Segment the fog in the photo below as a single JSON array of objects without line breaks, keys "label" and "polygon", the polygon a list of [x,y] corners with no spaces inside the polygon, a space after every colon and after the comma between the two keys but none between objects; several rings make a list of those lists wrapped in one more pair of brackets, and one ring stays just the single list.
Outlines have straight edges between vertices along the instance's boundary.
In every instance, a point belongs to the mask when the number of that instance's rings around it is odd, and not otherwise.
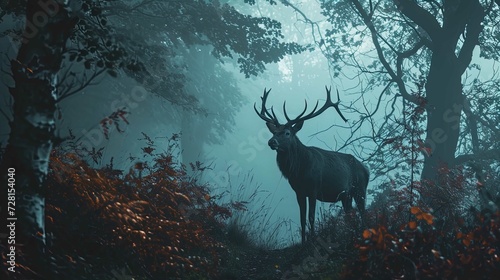
[{"label": "fog", "polygon": [[[325,86],[332,87],[332,92],[339,91],[341,100],[340,109],[349,121],[345,124],[335,110],[328,110],[320,116],[305,122],[304,127],[297,135],[304,145],[354,154],[359,160],[364,161],[370,148],[370,144],[354,142],[339,150],[352,133],[352,124],[363,116],[359,113],[370,111],[376,106],[382,87],[371,87],[372,94],[361,93],[360,88],[368,88],[367,80],[352,69],[347,69],[339,76],[335,76],[324,54],[326,48],[316,44],[314,50],[286,56],[278,62],[266,65],[266,70],[256,77],[247,78],[240,71],[234,60],[227,58],[216,59],[210,55],[210,47],[192,46],[184,52],[185,60],[193,59],[185,70],[187,90],[196,97],[204,112],[192,112],[181,107],[152,92],[134,80],[122,75],[115,79],[104,74],[76,94],[60,102],[61,116],[57,124],[58,134],[62,137],[67,137],[70,129],[82,145],[103,149],[103,156],[94,166],[101,167],[113,160],[114,168],[127,170],[138,160],[145,144],[142,132],[154,139],[156,151],[168,151],[168,138],[175,133],[181,133],[180,147],[173,150],[178,162],[185,164],[198,160],[210,167],[199,176],[202,181],[210,184],[214,195],[223,194],[222,201],[248,201],[248,213],[256,213],[260,218],[253,220],[255,229],[261,232],[264,239],[278,228],[279,234],[275,237],[282,245],[300,240],[299,208],[293,190],[276,165],[276,152],[270,149],[267,143],[271,135],[264,122],[255,113],[253,106],[260,108],[261,97],[265,88],[272,89],[267,103],[268,107],[273,106],[279,119],[285,121],[281,107],[285,101],[288,114],[292,117],[302,112],[306,100],[310,112],[318,100],[321,107],[326,97]],[[285,40],[302,44],[313,44],[320,41],[327,25],[318,1],[304,1],[296,6],[308,16],[309,23],[293,8],[280,5],[270,5],[265,1],[258,1],[258,6],[248,6],[233,1],[238,9],[253,16],[268,16],[281,22]],[[239,90],[240,94],[228,91],[220,92],[222,99],[234,98],[229,107],[215,107],[220,101],[211,101],[211,96],[204,95],[204,90],[208,85],[218,88],[213,83],[227,83]],[[122,106],[127,108],[127,123],[123,122],[117,127],[111,124],[108,138],[104,135],[100,122]],[[321,213],[328,215],[338,215],[341,207],[340,202],[335,204],[317,203],[317,219],[321,220]],[[4,99],[3,110],[9,112],[7,86],[12,86],[12,81],[5,77],[2,93]],[[225,118],[225,114],[231,114],[232,120],[221,124],[226,131],[217,131],[211,126],[221,118]],[[357,135],[372,135],[375,131],[368,125],[363,125],[361,129],[356,131]],[[369,183],[368,189],[375,189],[380,182],[391,176],[387,174]],[[216,69],[228,77],[219,79],[211,77],[199,69],[213,73]],[[2,135],[5,143],[8,135],[7,120],[2,118]],[[385,111],[373,115],[374,123],[382,123]],[[382,96],[380,107],[390,108],[389,97]],[[372,48],[371,42],[367,41],[358,47],[358,51]],[[10,50],[8,56],[13,57],[14,49],[4,40],[2,45]],[[359,64],[371,63],[367,58],[361,58]],[[210,133],[220,138],[213,140],[207,140]],[[480,75],[490,75],[492,69],[483,71]],[[5,62],[2,66],[4,71],[9,68]],[[253,215],[242,212],[237,215]],[[401,109],[401,105],[396,104],[396,109]],[[368,205],[372,198],[369,194]]]},{"label": "fog", "polygon": [[[281,174],[276,163],[276,151],[271,150],[267,143],[272,136],[265,124],[256,114],[253,107],[254,103],[260,108],[260,98],[265,88],[272,88],[267,104],[274,107],[281,122],[285,121],[281,108],[286,100],[287,112],[291,117],[301,114],[306,100],[310,112],[317,101],[322,105],[326,96],[325,86],[332,86],[333,90],[337,87],[341,95],[341,108],[346,108],[357,97],[355,92],[347,93],[344,89],[348,89],[353,82],[330,78],[327,59],[317,51],[286,57],[284,62],[269,66],[262,77],[247,79],[233,65],[225,65],[225,69],[237,78],[237,85],[246,99],[243,105],[235,115],[233,131],[227,133],[221,144],[211,144],[203,143],[202,149],[190,157],[190,161],[199,160],[211,167],[202,174],[202,180],[212,185],[214,194],[227,193],[222,201],[233,200],[248,201],[248,213],[242,214],[263,216],[254,222],[267,224],[271,233],[283,220],[288,224],[279,227],[280,233],[277,239],[283,244],[299,240],[299,211],[295,195],[288,182]],[[156,149],[166,151],[169,137],[174,133],[180,133],[183,138],[186,129],[194,129],[188,133],[197,136],[196,127],[182,126],[181,120],[186,113],[162,98],[147,92],[133,81],[125,78],[113,79],[103,78],[97,85],[88,87],[80,93],[65,100],[60,104],[64,118],[59,125],[59,131],[64,137],[70,128],[81,143],[103,148],[103,157],[95,166],[103,166],[113,158],[114,168],[128,170],[134,163],[130,156],[138,157],[141,153],[141,148],[145,146],[143,132],[155,140]],[[337,144],[350,135],[349,123],[345,124],[335,110],[328,110],[320,116],[312,120],[306,121],[303,128],[298,134],[299,139],[307,146],[315,146],[330,150],[337,150]],[[112,126],[109,139],[105,138],[99,123],[104,118],[111,113],[117,104],[127,106],[130,113],[127,117],[129,124],[120,124],[121,133]],[[336,204],[318,203],[317,219],[323,210],[336,215],[340,207],[340,202]],[[359,118],[356,114],[343,112],[349,120]],[[191,113],[202,123],[204,119],[204,115]],[[183,161],[181,152],[177,149],[179,163]],[[256,197],[250,198],[255,191],[259,191]],[[183,150],[193,148],[181,146]],[[249,182],[248,177],[253,177],[253,181]],[[196,85],[197,80],[189,82]],[[311,58],[315,59],[314,63],[310,63]]]},{"label": "fog", "polygon": [[[298,240],[300,224],[298,207],[295,195],[288,182],[281,174],[276,163],[276,152],[268,147],[267,142],[271,136],[263,121],[254,113],[253,104],[260,107],[260,98],[265,88],[272,89],[268,102],[268,106],[274,106],[279,119],[285,121],[281,108],[285,100],[289,116],[298,115],[304,109],[304,99],[308,103],[310,111],[318,100],[322,104],[326,98],[325,85],[339,90],[342,110],[352,106],[361,106],[360,102],[352,103],[360,97],[355,87],[361,81],[351,78],[355,73],[345,72],[343,77],[333,78],[328,63],[320,48],[297,55],[289,55],[277,63],[268,65],[267,70],[260,76],[247,79],[231,61],[227,61],[222,67],[233,76],[245,100],[234,116],[234,123],[219,144],[208,144],[199,139],[193,141],[202,141],[202,148],[195,148],[196,153],[190,156],[189,161],[200,160],[212,168],[202,173],[202,179],[212,185],[214,194],[229,192],[224,199],[249,201],[249,212],[255,212],[263,217],[256,222],[266,223],[272,232],[283,220],[289,225],[280,227],[279,241],[283,243]],[[63,117],[58,124],[58,133],[65,138],[70,128],[83,146],[103,148],[103,157],[94,165],[102,167],[113,159],[114,168],[127,170],[135,163],[129,157],[138,157],[144,144],[142,132],[156,140],[157,149],[166,151],[167,140],[174,133],[181,133],[182,137],[196,136],[198,127],[182,126],[182,118],[189,114],[203,124],[205,115],[185,111],[164,99],[149,92],[130,78],[98,77],[94,83],[77,94],[62,101],[60,106]],[[317,28],[326,20],[321,17],[319,3],[310,1],[299,7],[320,25],[312,27],[304,22],[300,15],[290,8],[262,3],[249,14],[256,16],[268,16],[280,20],[286,39],[303,44],[311,44],[319,34]],[[297,136],[306,146],[315,146],[334,151],[350,135],[349,123],[345,124],[334,110],[328,110],[320,116],[307,122]],[[127,106],[129,124],[120,124],[120,133],[113,125],[107,140],[99,123],[117,108]],[[340,208],[340,204],[318,203],[317,213],[327,212],[333,214]],[[187,85],[195,89],[200,81],[194,75]],[[350,120],[359,119],[359,115],[344,110],[344,115]],[[368,106],[376,100],[374,96],[367,96],[365,101]],[[208,53],[209,49],[193,47],[193,50]],[[189,163],[182,159],[182,153],[177,150],[179,162]],[[180,146],[181,150],[189,151],[195,147]],[[341,152],[357,151],[357,147],[351,147]],[[252,200],[248,199],[257,189],[259,193]],[[259,213],[263,205],[268,213]],[[249,176],[253,176],[252,183],[246,182]],[[215,113],[222,114],[227,112],[221,111]]]}]

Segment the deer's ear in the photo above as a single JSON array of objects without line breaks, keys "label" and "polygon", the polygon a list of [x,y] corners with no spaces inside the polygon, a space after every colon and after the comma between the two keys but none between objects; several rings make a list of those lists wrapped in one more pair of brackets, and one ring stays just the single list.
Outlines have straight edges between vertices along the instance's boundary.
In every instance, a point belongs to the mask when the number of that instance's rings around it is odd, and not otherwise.
[{"label": "deer's ear", "polygon": [[294,131],[295,134],[297,132],[302,128],[304,121],[300,121],[298,122],[292,126],[292,130]]},{"label": "deer's ear", "polygon": [[274,123],[270,122],[266,122],[266,125],[270,131],[270,132],[274,134],[276,132],[277,128],[277,127]]}]

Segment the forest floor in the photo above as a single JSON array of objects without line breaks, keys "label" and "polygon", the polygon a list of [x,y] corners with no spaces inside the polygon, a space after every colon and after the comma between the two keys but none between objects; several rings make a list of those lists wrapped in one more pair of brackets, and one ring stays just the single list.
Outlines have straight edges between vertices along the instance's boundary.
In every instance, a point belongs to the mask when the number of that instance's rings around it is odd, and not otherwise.
[{"label": "forest floor", "polygon": [[344,261],[345,251],[339,244],[331,244],[318,238],[313,241],[309,241],[304,245],[294,245],[281,249],[271,249],[261,248],[250,245],[228,245],[227,251],[227,255],[222,258],[220,279],[229,280],[247,280],[300,279],[339,279]]}]

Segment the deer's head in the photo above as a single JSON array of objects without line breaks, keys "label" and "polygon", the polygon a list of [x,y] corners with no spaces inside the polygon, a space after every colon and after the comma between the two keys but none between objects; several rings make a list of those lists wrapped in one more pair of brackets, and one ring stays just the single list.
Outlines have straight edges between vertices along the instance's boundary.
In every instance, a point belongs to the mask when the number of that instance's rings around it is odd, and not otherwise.
[{"label": "deer's head", "polygon": [[266,108],[266,101],[271,89],[268,90],[264,89],[264,93],[262,97],[262,105],[260,113],[254,103],[254,109],[259,117],[265,121],[268,128],[273,135],[273,136],[268,142],[270,148],[279,152],[285,152],[289,151],[291,147],[297,143],[298,139],[295,134],[302,128],[305,120],[311,119],[319,115],[329,107],[334,107],[344,121],[348,120],[343,116],[338,107],[339,102],[340,102],[338,90],[337,93],[338,101],[334,103],[331,101],[330,92],[332,90],[326,87],[327,99],[324,105],[317,111],[318,101],[313,109],[309,114],[305,115],[307,108],[307,103],[305,100],[305,107],[301,114],[300,114],[294,119],[289,118],[286,112],[286,102],[283,103],[283,112],[287,122],[284,124],[280,124],[276,116],[272,107],[271,108],[270,113]]},{"label": "deer's head", "polygon": [[268,145],[269,145],[271,149],[281,151],[288,151],[293,144],[297,141],[296,133],[302,128],[303,122],[298,123],[290,126],[277,124],[270,122],[266,122],[267,127],[274,136],[268,141]]}]

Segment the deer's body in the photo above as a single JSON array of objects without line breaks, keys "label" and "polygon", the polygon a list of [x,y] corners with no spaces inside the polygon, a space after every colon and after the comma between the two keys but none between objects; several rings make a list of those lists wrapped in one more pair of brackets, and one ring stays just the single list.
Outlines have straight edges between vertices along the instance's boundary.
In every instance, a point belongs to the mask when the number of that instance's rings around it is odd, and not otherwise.
[{"label": "deer's body", "polygon": [[[323,202],[336,202],[353,197],[358,193],[364,192],[368,181],[368,170],[356,159],[352,155],[331,151],[324,150],[317,147],[308,147],[297,141],[298,145],[289,152],[277,152],[277,162],[280,170],[285,178],[287,178],[293,190],[297,193],[307,197],[314,197]],[[361,192],[356,192],[357,187]]]},{"label": "deer's body", "polygon": [[277,164],[283,176],[287,178],[296,195],[300,210],[300,216],[302,235],[302,242],[305,242],[306,206],[306,197],[309,202],[309,221],[311,228],[311,232],[314,232],[314,225],[316,200],[324,202],[341,202],[346,213],[352,209],[352,198],[356,201],[357,208],[363,214],[365,207],[366,190],[369,179],[369,173],[366,167],[352,155],[333,151],[329,151],[316,147],[309,147],[302,144],[295,134],[301,129],[305,120],[310,119],[320,114],[330,106],[335,107],[343,119],[346,121],[338,108],[338,104],[330,101],[330,90],[327,89],[327,102],[320,110],[316,111],[317,105],[310,114],[302,117],[307,108],[307,103],[303,112],[294,120],[289,119],[284,108],[285,116],[288,122],[284,125],[279,124],[273,110],[271,115],[265,108],[265,102],[270,91],[264,92],[262,108],[260,113],[255,109],[257,113],[266,123],[273,136],[269,141],[269,145],[272,149],[277,151]]}]

